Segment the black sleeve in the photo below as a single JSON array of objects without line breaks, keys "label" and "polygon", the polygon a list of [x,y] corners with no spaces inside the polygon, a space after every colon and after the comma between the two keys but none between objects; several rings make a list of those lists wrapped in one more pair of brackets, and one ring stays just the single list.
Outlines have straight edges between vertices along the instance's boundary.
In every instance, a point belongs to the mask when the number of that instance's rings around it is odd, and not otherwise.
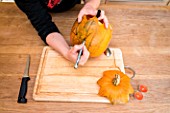
[{"label": "black sleeve", "polygon": [[49,33],[55,32],[59,32],[59,30],[55,24],[56,23],[52,22],[52,18],[50,14],[48,13],[47,9],[43,4],[41,0],[15,0],[16,5],[26,14],[28,18],[31,22],[34,27],[38,32],[38,34],[45,43],[47,44],[46,42],[46,38]]}]

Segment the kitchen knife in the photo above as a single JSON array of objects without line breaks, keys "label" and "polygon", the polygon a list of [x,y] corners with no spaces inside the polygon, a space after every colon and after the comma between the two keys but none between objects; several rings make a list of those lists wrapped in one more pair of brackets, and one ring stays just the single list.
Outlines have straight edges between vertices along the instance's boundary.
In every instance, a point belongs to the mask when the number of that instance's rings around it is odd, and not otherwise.
[{"label": "kitchen knife", "polygon": [[25,96],[26,96],[27,90],[27,84],[30,79],[29,74],[30,59],[30,55],[28,55],[27,61],[24,73],[22,79],[19,93],[18,97],[18,101],[16,102],[21,103],[27,103],[27,100]]},{"label": "kitchen knife", "polygon": [[[79,68],[78,67],[79,62],[83,51],[83,47],[82,50],[81,48],[78,54],[78,56],[76,62],[74,66],[75,69]],[[84,39],[82,44],[85,45],[85,41]]]}]

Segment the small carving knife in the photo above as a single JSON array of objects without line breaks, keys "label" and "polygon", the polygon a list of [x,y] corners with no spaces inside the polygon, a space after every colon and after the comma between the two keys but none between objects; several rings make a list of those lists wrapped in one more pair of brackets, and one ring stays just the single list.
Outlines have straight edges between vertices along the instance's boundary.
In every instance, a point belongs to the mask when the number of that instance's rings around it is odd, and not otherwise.
[{"label": "small carving knife", "polygon": [[18,97],[18,101],[16,102],[21,103],[27,103],[27,100],[25,96],[26,96],[27,90],[27,82],[30,80],[29,73],[30,59],[30,55],[28,55],[26,66],[22,79],[22,80],[19,93]]},{"label": "small carving knife", "polygon": [[[83,47],[82,50],[81,48],[78,54],[78,56],[76,62],[74,66],[75,69],[79,68],[78,67],[79,62],[83,51]],[[82,44],[85,45],[85,41],[84,39]]]}]

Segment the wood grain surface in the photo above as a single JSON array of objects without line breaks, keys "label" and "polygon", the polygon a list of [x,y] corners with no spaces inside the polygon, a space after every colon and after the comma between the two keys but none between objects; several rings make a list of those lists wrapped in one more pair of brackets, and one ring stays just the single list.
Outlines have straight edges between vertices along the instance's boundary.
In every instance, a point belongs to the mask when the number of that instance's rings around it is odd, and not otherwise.
[{"label": "wood grain surface", "polygon": [[[102,4],[99,8],[105,10],[107,16],[110,23],[114,27],[113,37],[110,44],[110,47],[122,49],[124,64],[133,68],[137,74],[133,82],[137,84],[144,84],[148,86],[149,90],[147,93],[144,93],[144,99],[140,101],[133,99],[128,103],[124,105],[113,105],[104,103],[100,103],[56,102],[37,102],[33,100],[33,89],[41,57],[42,50],[45,45],[41,40],[25,15],[12,3],[0,3],[0,113],[33,113],[37,112],[44,113],[117,113],[169,113],[170,109],[170,20],[170,6],[154,6],[130,5],[126,5]],[[69,44],[69,36],[72,25],[76,18],[79,11],[82,6],[78,5],[66,12],[56,14],[52,14],[54,22],[55,22],[65,37],[65,38]],[[31,79],[28,84],[28,91],[26,96],[28,100],[27,104],[18,104],[17,101],[22,75],[26,64],[27,54],[31,55],[30,75]]]},{"label": "wood grain surface", "polygon": [[110,48],[111,52],[111,56],[107,56],[103,54],[99,57],[95,58],[89,58],[88,62],[83,66],[79,66],[78,69],[74,69],[74,64],[67,60],[62,56],[51,48],[47,46],[43,49],[42,53],[38,71],[35,83],[33,94],[33,99],[36,101],[48,101],[69,102],[96,102],[109,103],[109,100],[105,98],[98,95],[99,87],[96,82],[103,76],[103,72],[107,70],[119,70],[124,73],[125,73],[123,59],[121,50],[117,48]]}]

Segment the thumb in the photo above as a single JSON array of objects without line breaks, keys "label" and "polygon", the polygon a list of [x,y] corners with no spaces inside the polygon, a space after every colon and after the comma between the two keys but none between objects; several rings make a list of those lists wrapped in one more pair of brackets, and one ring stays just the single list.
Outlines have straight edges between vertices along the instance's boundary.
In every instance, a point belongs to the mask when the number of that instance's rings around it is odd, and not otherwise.
[{"label": "thumb", "polygon": [[78,16],[78,23],[80,23],[82,21],[83,13],[80,12]]}]

